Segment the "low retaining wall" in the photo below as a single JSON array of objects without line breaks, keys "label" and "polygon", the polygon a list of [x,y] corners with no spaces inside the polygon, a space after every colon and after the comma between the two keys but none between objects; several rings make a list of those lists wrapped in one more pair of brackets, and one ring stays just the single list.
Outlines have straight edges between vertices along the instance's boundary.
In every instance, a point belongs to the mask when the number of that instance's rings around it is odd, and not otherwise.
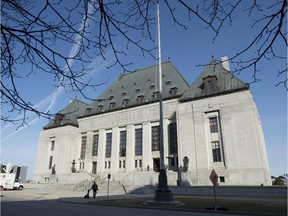
[{"label": "low retaining wall", "polygon": [[[237,196],[270,197],[287,197],[287,187],[283,186],[284,187],[272,186],[216,186],[216,194],[221,196]],[[170,187],[170,189],[173,193],[174,194],[181,194],[207,196],[213,196],[214,194],[213,190],[213,186],[194,186],[196,187],[190,186],[192,187]]]}]

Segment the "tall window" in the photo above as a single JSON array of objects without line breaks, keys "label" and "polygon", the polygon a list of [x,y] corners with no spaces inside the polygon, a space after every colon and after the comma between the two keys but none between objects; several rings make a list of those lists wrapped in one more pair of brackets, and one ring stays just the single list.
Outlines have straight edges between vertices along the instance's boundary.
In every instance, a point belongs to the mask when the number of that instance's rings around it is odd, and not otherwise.
[{"label": "tall window", "polygon": [[51,151],[54,151],[55,144],[55,140],[52,140],[51,143]]},{"label": "tall window", "polygon": [[125,157],[126,155],[126,131],[120,131],[120,145],[119,145],[120,147],[119,152],[119,156],[121,157]]},{"label": "tall window", "polygon": [[99,134],[96,134],[94,135],[93,136],[92,152],[92,156],[97,156],[98,154],[98,148],[99,138]]},{"label": "tall window", "polygon": [[152,141],[151,139],[152,147],[152,151],[159,151],[160,149],[160,127],[158,126],[154,126],[151,128],[152,136]]},{"label": "tall window", "polygon": [[142,128],[137,128],[139,129],[135,129],[135,155],[138,156],[142,155]]},{"label": "tall window", "polygon": [[111,158],[111,154],[112,142],[112,133],[110,132],[111,133],[106,133],[106,141],[105,156],[107,158]]},{"label": "tall window", "polygon": [[212,146],[213,162],[221,162],[221,152],[220,145],[219,141],[213,141],[211,142]]},{"label": "tall window", "polygon": [[215,133],[218,132],[218,122],[217,117],[210,117],[209,119],[210,131],[211,133]]},{"label": "tall window", "polygon": [[49,160],[49,164],[48,168],[51,169],[52,168],[53,156],[50,156]]},{"label": "tall window", "polygon": [[80,155],[80,159],[83,160],[85,159],[86,146],[87,138],[88,137],[84,136],[82,138],[81,150]]},{"label": "tall window", "polygon": [[177,153],[178,151],[177,136],[177,124],[175,123],[170,123],[169,126],[169,139],[170,153]]}]

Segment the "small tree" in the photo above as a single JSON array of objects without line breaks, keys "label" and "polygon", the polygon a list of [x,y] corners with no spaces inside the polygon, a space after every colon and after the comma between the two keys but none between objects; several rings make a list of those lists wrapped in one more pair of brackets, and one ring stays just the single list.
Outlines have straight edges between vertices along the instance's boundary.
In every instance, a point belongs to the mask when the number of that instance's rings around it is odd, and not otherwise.
[{"label": "small tree", "polygon": [[285,185],[285,182],[286,178],[282,176],[279,176],[277,177],[273,180],[272,185]]}]

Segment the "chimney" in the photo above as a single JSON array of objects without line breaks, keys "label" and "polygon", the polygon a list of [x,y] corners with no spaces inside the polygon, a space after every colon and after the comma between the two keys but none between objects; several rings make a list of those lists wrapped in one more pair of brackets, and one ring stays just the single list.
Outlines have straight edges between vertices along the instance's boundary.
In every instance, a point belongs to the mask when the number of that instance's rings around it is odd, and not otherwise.
[{"label": "chimney", "polygon": [[228,58],[227,56],[222,56],[221,59],[221,61],[223,68],[227,70],[228,71],[230,71],[230,68]]}]

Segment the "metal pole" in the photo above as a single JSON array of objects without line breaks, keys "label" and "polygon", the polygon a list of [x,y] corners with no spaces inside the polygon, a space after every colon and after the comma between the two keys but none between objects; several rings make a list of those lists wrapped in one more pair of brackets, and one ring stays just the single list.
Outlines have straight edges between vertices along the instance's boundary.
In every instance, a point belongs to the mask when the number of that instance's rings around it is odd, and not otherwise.
[{"label": "metal pole", "polygon": [[155,201],[158,202],[169,202],[173,201],[173,195],[171,191],[169,189],[167,183],[167,176],[164,163],[164,154],[163,133],[163,112],[162,91],[162,72],[161,57],[160,28],[160,11],[159,0],[158,0],[157,5],[157,13],[158,41],[158,62],[159,68],[158,72],[159,82],[159,108],[160,108],[159,112],[160,116],[159,129],[160,129],[159,133],[160,139],[159,138],[160,156],[160,171],[158,179],[158,187],[156,191],[155,192]]},{"label": "metal pole", "polygon": [[160,170],[165,169],[164,160],[164,151],[163,146],[164,148],[163,141],[163,111],[162,92],[162,66],[161,61],[162,63],[161,54],[161,46],[160,23],[160,11],[159,0],[157,6],[158,28],[158,63],[159,69],[158,73],[159,81],[159,99],[160,117],[160,121],[159,125],[160,129],[160,151]]},{"label": "metal pole", "polygon": [[107,199],[108,201],[109,189],[109,180],[108,178],[108,182],[107,195]]}]

